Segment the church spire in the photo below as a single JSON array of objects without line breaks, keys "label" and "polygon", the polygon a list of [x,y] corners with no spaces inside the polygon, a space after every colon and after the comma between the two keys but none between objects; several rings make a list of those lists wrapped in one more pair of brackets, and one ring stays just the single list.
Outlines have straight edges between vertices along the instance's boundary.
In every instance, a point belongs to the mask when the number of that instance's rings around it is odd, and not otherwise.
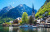
[{"label": "church spire", "polygon": [[33,20],[35,20],[35,16],[34,5],[32,3],[32,14]]},{"label": "church spire", "polygon": [[32,12],[34,12],[34,4],[32,4]]}]

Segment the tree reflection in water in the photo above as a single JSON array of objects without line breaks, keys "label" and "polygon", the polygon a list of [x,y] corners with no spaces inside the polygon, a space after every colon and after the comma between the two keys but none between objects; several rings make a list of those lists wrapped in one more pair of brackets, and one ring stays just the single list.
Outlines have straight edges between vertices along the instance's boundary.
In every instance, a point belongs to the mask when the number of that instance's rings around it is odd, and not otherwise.
[{"label": "tree reflection in water", "polygon": [[50,28],[23,28],[11,27],[0,27],[0,32],[50,32]]},{"label": "tree reflection in water", "polygon": [[20,28],[20,32],[37,32],[37,28]]}]

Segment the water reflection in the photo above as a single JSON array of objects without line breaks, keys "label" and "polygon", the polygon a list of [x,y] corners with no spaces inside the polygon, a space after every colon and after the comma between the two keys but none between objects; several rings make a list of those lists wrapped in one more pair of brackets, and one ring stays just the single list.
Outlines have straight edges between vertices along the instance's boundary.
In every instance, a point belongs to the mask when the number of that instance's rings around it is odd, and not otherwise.
[{"label": "water reflection", "polygon": [[0,32],[9,32],[9,27],[0,27]]},{"label": "water reflection", "polygon": [[20,28],[20,31],[23,32],[37,32],[37,28]]},{"label": "water reflection", "polygon": [[50,32],[50,28],[23,28],[11,27],[0,27],[0,32]]},{"label": "water reflection", "polygon": [[9,27],[9,32],[13,32],[13,27]]},{"label": "water reflection", "polygon": [[33,31],[33,28],[20,28],[20,31],[23,32],[28,32]]}]

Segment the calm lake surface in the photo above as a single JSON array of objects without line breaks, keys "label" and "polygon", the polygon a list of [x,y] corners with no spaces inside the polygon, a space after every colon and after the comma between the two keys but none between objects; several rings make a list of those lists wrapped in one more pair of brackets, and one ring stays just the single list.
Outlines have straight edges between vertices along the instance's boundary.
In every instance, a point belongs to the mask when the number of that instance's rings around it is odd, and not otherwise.
[{"label": "calm lake surface", "polygon": [[50,28],[23,28],[11,27],[0,27],[0,32],[50,32]]}]

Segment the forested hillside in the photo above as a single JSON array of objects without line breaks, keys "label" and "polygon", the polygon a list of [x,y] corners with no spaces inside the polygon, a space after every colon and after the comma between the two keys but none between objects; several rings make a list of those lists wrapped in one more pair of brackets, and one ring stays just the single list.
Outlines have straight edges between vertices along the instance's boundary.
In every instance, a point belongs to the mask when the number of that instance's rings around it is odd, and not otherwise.
[{"label": "forested hillside", "polygon": [[46,1],[43,6],[39,9],[35,16],[37,19],[39,17],[40,18],[50,15],[50,0],[46,0]]},{"label": "forested hillside", "polygon": [[10,20],[13,21],[15,19],[11,18],[1,18],[0,16],[0,24],[1,24],[5,22],[9,22]]}]

